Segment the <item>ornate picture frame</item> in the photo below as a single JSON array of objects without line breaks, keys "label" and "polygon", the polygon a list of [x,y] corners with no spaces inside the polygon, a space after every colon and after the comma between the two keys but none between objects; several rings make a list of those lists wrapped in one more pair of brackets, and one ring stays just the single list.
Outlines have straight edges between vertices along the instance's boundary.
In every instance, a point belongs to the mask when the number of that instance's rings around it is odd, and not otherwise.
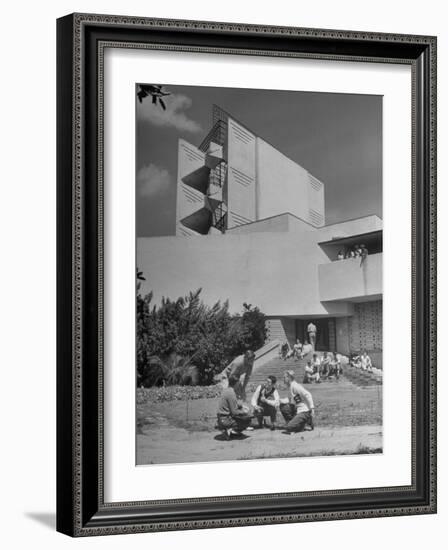
[{"label": "ornate picture frame", "polygon": [[[57,430],[57,530],[71,536],[84,536],[296,522],[436,513],[436,37],[192,21],[170,20],[105,15],[73,14],[57,20],[57,158],[58,305]],[[149,493],[144,501],[106,502],[104,496],[104,220],[103,156],[104,152],[104,52],[107,47],[212,53],[220,55],[232,54],[371,63],[409,65],[412,72],[412,183],[412,323],[412,353],[410,358],[412,385],[412,481],[410,485],[296,492],[156,500]]]}]

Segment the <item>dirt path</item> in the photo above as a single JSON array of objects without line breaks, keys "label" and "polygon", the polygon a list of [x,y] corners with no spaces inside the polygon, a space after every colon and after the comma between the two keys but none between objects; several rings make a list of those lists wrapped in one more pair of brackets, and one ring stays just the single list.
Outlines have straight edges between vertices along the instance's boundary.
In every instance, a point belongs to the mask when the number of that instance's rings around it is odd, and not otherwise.
[{"label": "dirt path", "polygon": [[283,434],[280,430],[272,432],[268,429],[249,431],[244,439],[220,440],[219,432],[200,431],[194,432],[172,426],[158,418],[154,420],[154,424],[148,425],[137,436],[137,464],[199,462],[245,459],[342,454],[354,454],[366,449],[377,450],[382,448],[382,427],[378,425],[346,426],[337,428],[323,427],[310,432],[288,435]]}]

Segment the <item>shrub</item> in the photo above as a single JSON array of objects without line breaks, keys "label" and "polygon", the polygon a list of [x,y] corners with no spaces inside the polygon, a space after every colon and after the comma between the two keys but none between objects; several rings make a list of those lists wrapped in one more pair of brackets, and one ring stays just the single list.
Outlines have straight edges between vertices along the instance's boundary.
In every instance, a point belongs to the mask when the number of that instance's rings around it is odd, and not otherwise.
[{"label": "shrub", "polygon": [[222,390],[219,385],[203,386],[184,386],[175,385],[169,386],[143,388],[137,388],[137,404],[145,404],[149,402],[153,403],[180,400],[194,400],[208,398],[215,398],[220,396]]},{"label": "shrub", "polygon": [[258,308],[248,304],[243,305],[242,315],[233,315],[229,313],[227,301],[209,306],[203,303],[200,297],[201,288],[186,296],[173,300],[163,298],[160,306],[152,305],[153,293],[151,292],[145,296],[137,295],[137,385],[145,387],[167,384],[210,384],[215,374],[221,372],[234,357],[249,349],[256,350],[264,344],[266,335],[264,314]]}]

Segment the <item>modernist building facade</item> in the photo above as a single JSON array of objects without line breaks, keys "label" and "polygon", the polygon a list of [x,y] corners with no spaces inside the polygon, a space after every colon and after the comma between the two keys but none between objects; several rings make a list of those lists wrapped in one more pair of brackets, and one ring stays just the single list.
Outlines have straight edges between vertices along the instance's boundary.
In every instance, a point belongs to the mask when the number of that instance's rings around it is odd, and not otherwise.
[{"label": "modernist building facade", "polygon": [[178,159],[176,231],[178,235],[217,234],[241,225],[289,212],[316,227],[323,226],[325,222],[324,185],[303,168],[219,108],[214,105],[212,128],[198,148],[184,140],[179,140]]},{"label": "modernist building facade", "polygon": [[[152,291],[157,302],[164,296],[176,298],[202,287],[202,297],[207,303],[228,300],[231,311],[241,311],[243,301],[257,306],[267,315],[268,340],[293,342],[298,337],[303,341],[306,337],[306,326],[311,319],[318,328],[316,349],[348,353],[365,349],[370,352],[377,366],[381,366],[382,336],[382,220],[374,215],[330,225],[325,225],[324,185],[307,171],[219,108],[214,107],[212,128],[198,148],[183,140],[179,140],[176,222],[176,236],[139,238],[137,244],[137,263],[147,279],[141,288],[142,293]],[[357,244],[364,244],[370,253],[362,264],[359,258],[338,260],[338,255]]]}]

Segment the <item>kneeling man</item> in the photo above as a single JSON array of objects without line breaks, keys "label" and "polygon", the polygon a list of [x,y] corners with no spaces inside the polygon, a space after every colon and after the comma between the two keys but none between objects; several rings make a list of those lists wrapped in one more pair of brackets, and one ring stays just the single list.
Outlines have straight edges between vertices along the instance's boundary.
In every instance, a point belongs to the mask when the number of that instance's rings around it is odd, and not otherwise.
[{"label": "kneeling man", "polygon": [[280,409],[286,422],[285,433],[300,432],[304,430],[308,424],[313,430],[314,426],[314,405],[311,393],[295,380],[295,373],[291,370],[285,371],[284,379],[290,390],[290,398],[285,398],[285,400],[281,400]]},{"label": "kneeling man", "polygon": [[275,431],[275,426],[277,411],[279,404],[279,395],[276,386],[276,376],[268,376],[265,382],[259,385],[252,397],[251,403],[254,410],[254,414],[258,421],[259,428],[263,428],[263,421],[265,416],[270,416],[270,429]]},{"label": "kneeling man", "polygon": [[239,405],[234,388],[239,383],[239,377],[233,376],[228,377],[228,387],[224,389],[219,402],[217,414],[218,428],[223,431],[223,432],[228,440],[233,435],[238,435],[246,429],[247,429],[251,422],[252,417],[243,406]]}]

